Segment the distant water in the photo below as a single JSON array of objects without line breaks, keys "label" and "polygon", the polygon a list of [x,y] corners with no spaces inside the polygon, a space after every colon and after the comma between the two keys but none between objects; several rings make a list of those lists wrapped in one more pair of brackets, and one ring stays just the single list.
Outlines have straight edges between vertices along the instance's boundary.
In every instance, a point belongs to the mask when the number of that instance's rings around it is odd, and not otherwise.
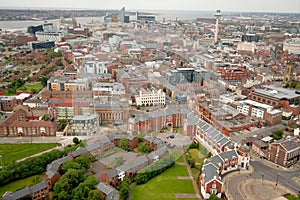
[{"label": "distant water", "polygon": [[[186,11],[172,10],[139,10],[139,12],[143,12],[152,13],[156,16],[156,20],[159,21],[163,21],[163,19],[168,20],[192,20],[198,18],[213,18],[214,14],[214,11],[190,11],[184,10]],[[0,29],[5,30],[11,31],[18,30],[26,30],[28,26],[35,25],[39,25],[44,23],[45,21],[55,23],[59,20],[57,19],[53,19],[55,20],[28,21],[0,21]],[[90,23],[88,22],[96,21],[103,22],[103,16],[101,17],[80,17],[76,18],[78,22],[78,23],[83,24]],[[136,19],[135,16],[130,16],[130,20]]]}]

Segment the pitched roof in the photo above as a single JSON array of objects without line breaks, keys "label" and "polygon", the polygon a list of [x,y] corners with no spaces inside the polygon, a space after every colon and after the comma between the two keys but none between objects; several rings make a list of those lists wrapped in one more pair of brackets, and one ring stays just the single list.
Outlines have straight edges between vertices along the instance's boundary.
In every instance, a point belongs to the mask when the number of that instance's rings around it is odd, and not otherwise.
[{"label": "pitched roof", "polygon": [[135,168],[141,165],[148,163],[148,160],[146,156],[141,156],[139,157],[135,160],[133,162],[127,163],[116,168],[118,171],[122,171],[126,172],[130,171]]},{"label": "pitched roof", "polygon": [[209,163],[203,165],[202,171],[202,175],[204,175],[204,179],[206,183],[211,182],[213,180],[217,180],[221,181],[221,178],[218,173],[218,169],[214,164],[209,162]]},{"label": "pitched roof", "polygon": [[103,182],[101,182],[95,187],[102,192],[107,196],[111,194],[111,193],[115,193],[117,194],[118,192],[115,188]]},{"label": "pitched roof", "polygon": [[33,193],[40,191],[44,189],[47,189],[48,186],[45,180],[41,181],[41,182],[30,187],[30,191]]}]

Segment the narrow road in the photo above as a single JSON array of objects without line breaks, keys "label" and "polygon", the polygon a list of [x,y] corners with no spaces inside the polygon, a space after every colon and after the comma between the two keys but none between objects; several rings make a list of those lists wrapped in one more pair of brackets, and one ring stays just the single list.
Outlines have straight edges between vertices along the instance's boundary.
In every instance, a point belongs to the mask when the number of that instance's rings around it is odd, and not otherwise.
[{"label": "narrow road", "polygon": [[190,165],[187,163],[186,159],[186,155],[184,151],[184,146],[183,149],[183,156],[185,164],[187,167],[190,178],[193,184],[193,186],[197,196],[198,199],[199,197],[199,200],[201,200],[201,195],[200,195],[198,186],[196,182],[193,177],[193,174],[192,174]]}]

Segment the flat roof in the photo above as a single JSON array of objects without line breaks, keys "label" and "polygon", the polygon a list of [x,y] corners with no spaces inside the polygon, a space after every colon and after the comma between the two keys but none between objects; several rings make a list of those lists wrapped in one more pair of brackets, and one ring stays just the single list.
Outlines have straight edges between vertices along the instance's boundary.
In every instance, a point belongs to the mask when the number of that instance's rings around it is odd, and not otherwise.
[{"label": "flat roof", "polygon": [[289,88],[284,88],[273,85],[266,85],[261,87],[263,87],[263,89],[255,89],[254,92],[262,94],[266,96],[267,96],[279,99],[284,99],[282,98],[290,99],[300,97],[300,94],[295,94],[296,90],[288,89]]}]

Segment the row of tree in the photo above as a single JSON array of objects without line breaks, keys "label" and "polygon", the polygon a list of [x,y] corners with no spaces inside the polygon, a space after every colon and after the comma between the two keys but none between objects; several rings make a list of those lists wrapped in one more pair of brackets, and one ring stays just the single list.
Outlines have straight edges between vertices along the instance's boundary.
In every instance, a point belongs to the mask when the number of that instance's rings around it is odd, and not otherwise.
[{"label": "row of tree", "polygon": [[119,195],[120,200],[125,200],[129,197],[130,191],[130,186],[131,182],[128,178],[124,178],[120,186]]},{"label": "row of tree", "polygon": [[62,175],[59,180],[55,185],[53,189],[53,199],[66,200],[102,200],[102,193],[95,188],[98,182],[96,178],[92,174],[86,173],[89,167],[90,163],[93,159],[90,155],[86,153],[73,160],[68,161],[62,165]]},{"label": "row of tree", "polygon": [[175,157],[171,154],[164,157],[156,162],[153,163],[140,170],[135,178],[136,183],[139,184],[143,184],[147,182],[154,177],[160,174],[170,167],[174,166],[175,162]]},{"label": "row of tree", "polygon": [[48,164],[49,164],[53,161],[59,158],[68,154],[68,152],[75,150],[78,146],[72,146],[67,148],[66,147],[64,151],[57,150],[53,150],[49,152],[43,154],[39,156],[29,158],[23,161],[10,163],[6,166],[0,169],[0,186],[4,185],[17,180],[26,178],[34,175],[44,173],[47,165]]}]

